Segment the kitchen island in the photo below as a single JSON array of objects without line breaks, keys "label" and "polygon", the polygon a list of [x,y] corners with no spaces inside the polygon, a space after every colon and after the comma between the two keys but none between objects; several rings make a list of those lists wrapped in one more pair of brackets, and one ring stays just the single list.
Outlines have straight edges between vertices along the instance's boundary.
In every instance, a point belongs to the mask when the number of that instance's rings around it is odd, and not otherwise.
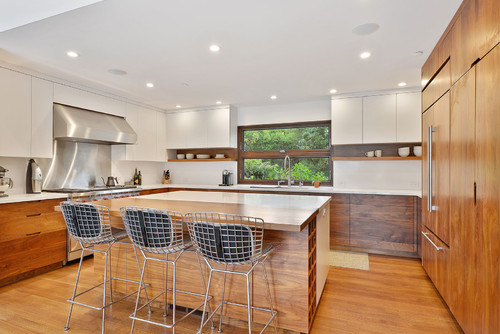
[{"label": "kitchen island", "polygon": [[[280,245],[266,262],[270,281],[273,303],[278,312],[277,320],[278,327],[305,333],[309,332],[327,277],[329,261],[330,196],[280,195],[268,194],[184,191],[178,191],[121,199],[104,200],[96,203],[110,208],[114,226],[123,225],[120,218],[120,208],[124,206],[134,206],[173,210],[184,214],[190,212],[219,212],[259,217],[264,220],[264,241]],[[203,292],[195,254],[186,252],[179,261],[178,272],[178,289]],[[129,279],[138,279],[137,265],[131,247],[117,243],[112,250],[112,268],[114,275],[125,276]],[[259,265],[255,270],[251,284],[251,296],[255,306],[268,307],[262,270]],[[244,303],[246,296],[242,277],[228,277],[225,296],[231,301]],[[144,280],[151,285],[151,295],[155,295],[162,290],[164,268],[160,265],[149,264]],[[211,294],[216,302],[220,299],[222,275],[215,275],[212,280]],[[246,309],[227,306],[225,310],[229,316],[243,320],[247,319]],[[190,296],[178,296],[177,304],[188,307],[194,307],[199,301]],[[134,290],[137,286],[123,283],[113,285],[113,290],[122,293]],[[94,260],[96,273],[103,273],[104,258],[96,254]],[[261,323],[267,322],[268,314],[254,310],[253,321]]]}]

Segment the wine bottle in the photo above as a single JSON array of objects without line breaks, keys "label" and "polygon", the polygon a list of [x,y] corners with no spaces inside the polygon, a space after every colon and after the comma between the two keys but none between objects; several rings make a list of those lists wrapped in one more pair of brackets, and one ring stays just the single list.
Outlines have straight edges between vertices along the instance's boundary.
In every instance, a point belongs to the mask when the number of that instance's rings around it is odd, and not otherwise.
[{"label": "wine bottle", "polygon": [[139,179],[137,171],[137,168],[135,168],[135,171],[133,181],[134,185],[138,185]]},{"label": "wine bottle", "polygon": [[139,170],[138,177],[138,185],[142,185],[142,176],[140,171]]}]

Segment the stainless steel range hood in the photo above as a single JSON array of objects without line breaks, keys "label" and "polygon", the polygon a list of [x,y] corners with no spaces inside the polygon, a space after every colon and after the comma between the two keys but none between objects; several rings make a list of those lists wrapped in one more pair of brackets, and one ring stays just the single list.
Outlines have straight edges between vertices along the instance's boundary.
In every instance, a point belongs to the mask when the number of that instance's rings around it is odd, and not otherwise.
[{"label": "stainless steel range hood", "polygon": [[138,136],[124,118],[107,114],[60,104],[54,104],[54,139],[72,141],[103,144],[135,144]]}]

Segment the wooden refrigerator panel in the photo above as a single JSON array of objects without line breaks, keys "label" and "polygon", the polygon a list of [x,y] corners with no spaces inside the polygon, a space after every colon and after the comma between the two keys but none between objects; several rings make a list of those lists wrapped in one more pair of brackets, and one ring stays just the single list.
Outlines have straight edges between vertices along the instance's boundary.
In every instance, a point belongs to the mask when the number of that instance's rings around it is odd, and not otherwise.
[{"label": "wooden refrigerator panel", "polygon": [[500,214],[500,191],[499,187],[500,181],[500,97],[499,93],[500,81],[500,47],[496,46],[477,66],[476,71],[476,173],[477,193],[476,216],[477,222],[482,228],[478,251],[484,263],[477,271],[478,275],[478,292],[483,298],[483,309],[478,310],[483,316],[484,327],[482,333],[500,333],[500,295],[499,291],[500,249],[500,228],[499,224]]},{"label": "wooden refrigerator panel", "polygon": [[481,264],[481,257],[476,256],[476,241],[480,224],[475,224],[474,184],[475,156],[475,66],[451,88],[450,146],[450,198],[450,220],[451,290],[455,292],[450,295],[449,306],[465,333],[480,333],[481,323],[481,314],[475,311],[477,305],[476,294],[477,287],[475,277],[476,268]]}]

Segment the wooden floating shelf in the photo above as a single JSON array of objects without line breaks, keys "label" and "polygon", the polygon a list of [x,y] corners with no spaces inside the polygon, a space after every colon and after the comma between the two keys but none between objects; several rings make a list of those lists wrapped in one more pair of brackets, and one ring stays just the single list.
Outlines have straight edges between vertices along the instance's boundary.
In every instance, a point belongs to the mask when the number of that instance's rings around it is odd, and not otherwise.
[{"label": "wooden floating shelf", "polygon": [[367,161],[386,160],[419,160],[423,159],[421,157],[413,156],[404,157],[394,156],[387,156],[383,157],[332,157],[332,160],[337,161]]},{"label": "wooden floating shelf", "polygon": [[208,159],[168,159],[168,162],[209,162],[226,161],[237,161],[236,159],[226,158],[217,159],[215,158],[212,158]]}]

